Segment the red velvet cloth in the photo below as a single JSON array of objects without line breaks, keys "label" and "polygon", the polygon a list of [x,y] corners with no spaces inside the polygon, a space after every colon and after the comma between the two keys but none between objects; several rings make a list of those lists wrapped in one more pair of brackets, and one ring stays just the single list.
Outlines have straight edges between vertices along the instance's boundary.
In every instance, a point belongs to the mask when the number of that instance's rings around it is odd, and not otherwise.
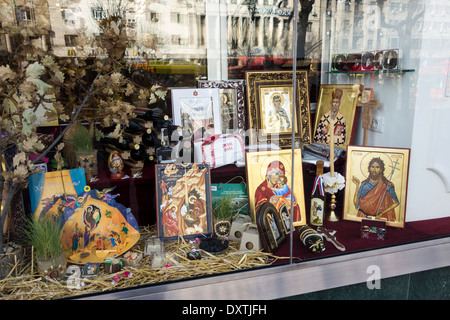
[{"label": "red velvet cloth", "polygon": [[[130,167],[125,166],[124,172],[130,177],[125,179],[110,179],[110,172],[106,162],[107,155],[99,157],[97,181],[87,184],[93,189],[101,189],[115,187],[111,194],[120,194],[116,201],[127,207],[131,208],[132,213],[138,222],[139,225],[143,226],[156,224],[157,219],[156,206],[156,197],[155,164],[147,163],[142,171],[142,177],[138,178],[132,178]],[[229,165],[211,170],[211,183],[225,183],[230,181],[235,183],[239,183],[242,179],[232,179],[239,176],[245,178],[245,167],[237,167],[234,165]]]},{"label": "red velvet cloth", "polygon": [[[446,236],[450,234],[450,216],[449,218],[433,219],[406,223],[404,228],[386,227],[386,240],[361,239],[360,228],[362,223],[342,220],[337,222],[325,222],[324,227],[330,230],[336,230],[335,238],[346,247],[346,251],[342,252],[336,248],[328,241],[324,239],[325,251],[321,253],[311,253],[300,240],[297,227],[293,235],[293,261],[319,258],[396,245]],[[122,180],[110,180],[109,171],[104,161],[99,161],[98,175],[99,181],[88,184],[94,189],[101,189],[116,186],[116,189],[111,193],[120,195],[116,200],[130,209],[140,225],[151,225],[156,223],[155,167],[151,164],[147,164],[144,169],[142,178],[130,178]],[[234,164],[211,170],[211,183],[225,183],[234,177],[241,176],[245,179],[246,175],[246,168],[237,168]],[[310,198],[308,190],[312,190],[313,181],[315,176],[315,165],[303,164],[305,196],[305,204],[309,204]],[[290,257],[290,241],[289,236],[287,240],[275,254],[282,257]],[[343,203],[342,197],[343,193],[339,192],[337,199],[338,205]],[[338,163],[337,167],[343,175],[343,165]],[[342,209],[339,205],[336,211],[339,215]],[[279,263],[288,262],[289,260],[280,259]],[[130,175],[129,167],[125,172]],[[239,179],[235,179],[231,182],[239,182]],[[309,216],[309,207],[305,215]]]},{"label": "red velvet cloth", "polygon": [[[450,235],[450,217],[434,219],[419,221],[407,222],[404,228],[399,228],[387,227],[385,240],[366,239],[362,238],[360,230],[361,226],[360,222],[342,220],[337,222],[325,222],[324,227],[329,230],[335,230],[336,239],[346,247],[346,251],[340,251],[330,242],[324,239],[325,250],[321,253],[313,253],[300,241],[298,232],[299,226],[293,234],[293,261],[305,260],[332,256],[340,254],[352,253],[367,250],[404,244],[425,240],[442,237]],[[290,251],[290,239],[289,236],[287,240],[275,254],[282,257],[289,257]],[[286,262],[286,260],[281,260],[278,262]]]}]

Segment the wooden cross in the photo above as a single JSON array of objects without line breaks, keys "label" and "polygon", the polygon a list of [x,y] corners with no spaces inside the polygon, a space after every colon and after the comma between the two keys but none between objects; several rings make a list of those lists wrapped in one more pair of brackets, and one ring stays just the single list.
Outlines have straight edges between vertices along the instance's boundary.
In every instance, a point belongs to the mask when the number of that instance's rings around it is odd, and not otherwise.
[{"label": "wooden cross", "polygon": [[372,110],[375,109],[379,108],[379,101],[377,100],[373,100],[368,102],[362,103],[364,102],[359,102],[357,106],[363,107],[362,108],[362,127],[364,131],[363,140],[363,146],[367,146],[368,132],[371,126],[372,122]]}]

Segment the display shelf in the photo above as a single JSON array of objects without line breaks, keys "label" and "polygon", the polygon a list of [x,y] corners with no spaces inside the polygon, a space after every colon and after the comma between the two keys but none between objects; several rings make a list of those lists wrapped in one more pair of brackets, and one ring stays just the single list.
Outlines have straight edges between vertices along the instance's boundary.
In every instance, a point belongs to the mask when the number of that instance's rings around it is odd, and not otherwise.
[{"label": "display shelf", "polygon": [[[222,274],[186,281],[162,284],[121,291],[76,297],[73,299],[90,300],[146,300],[171,299],[175,300],[196,298],[196,300],[209,299],[221,300],[248,299],[276,299],[365,282],[372,279],[368,268],[374,266],[381,270],[380,275],[381,279],[450,266],[450,239],[447,235],[450,224],[450,218],[412,222],[404,229],[388,229],[391,233],[387,242],[360,239],[358,231],[358,223],[341,221],[336,223],[342,225],[337,234],[341,233],[339,240],[348,245],[348,241],[353,241],[352,250],[338,253],[330,244],[326,244],[326,250],[320,255],[310,253],[299,241],[295,232],[293,240],[295,250],[293,255],[298,257],[290,264],[288,260],[278,265],[232,273]],[[368,247],[357,249],[358,244],[368,243]],[[416,237],[414,241],[410,243],[410,236]],[[289,246],[289,242],[281,250],[285,250]]]},{"label": "display shelf", "polygon": [[328,71],[325,73],[330,74],[350,74],[348,75],[355,74],[359,74],[357,75],[364,74],[397,74],[404,73],[415,72],[415,69],[398,69],[394,70],[384,70],[364,71]]}]

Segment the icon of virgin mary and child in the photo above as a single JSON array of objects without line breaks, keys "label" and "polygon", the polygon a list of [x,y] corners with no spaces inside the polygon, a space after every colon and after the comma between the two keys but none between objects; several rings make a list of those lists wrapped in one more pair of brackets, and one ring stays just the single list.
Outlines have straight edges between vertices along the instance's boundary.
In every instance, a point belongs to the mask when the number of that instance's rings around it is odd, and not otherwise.
[{"label": "icon of virgin mary and child", "polygon": [[279,210],[283,204],[287,204],[288,209],[291,205],[291,201],[294,201],[294,206],[293,221],[297,222],[301,220],[300,208],[298,203],[295,198],[295,195],[291,191],[287,183],[287,178],[285,174],[285,167],[283,163],[279,161],[273,161],[268,165],[264,181],[259,185],[255,192],[255,212],[257,212],[258,207],[264,203],[269,201]]}]

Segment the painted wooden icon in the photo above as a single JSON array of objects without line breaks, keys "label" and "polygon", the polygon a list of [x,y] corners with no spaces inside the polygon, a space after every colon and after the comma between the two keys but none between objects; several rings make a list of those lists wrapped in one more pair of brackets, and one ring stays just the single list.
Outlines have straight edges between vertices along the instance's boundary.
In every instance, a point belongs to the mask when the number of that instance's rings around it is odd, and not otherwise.
[{"label": "painted wooden icon", "polygon": [[208,164],[200,163],[199,164],[193,163],[188,164],[175,163],[171,164],[162,164],[156,165],[157,215],[158,236],[165,240],[171,240],[178,239],[178,237],[191,238],[208,235],[212,233],[211,182],[210,184],[210,169]]}]

